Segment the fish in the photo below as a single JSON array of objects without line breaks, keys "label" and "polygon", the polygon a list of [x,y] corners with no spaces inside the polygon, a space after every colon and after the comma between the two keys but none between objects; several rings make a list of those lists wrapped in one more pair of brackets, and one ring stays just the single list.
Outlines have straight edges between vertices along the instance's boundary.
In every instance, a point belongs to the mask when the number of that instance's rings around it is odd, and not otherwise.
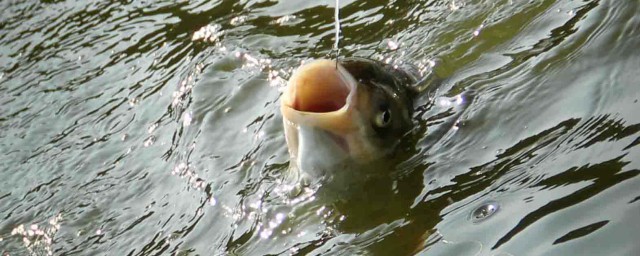
[{"label": "fish", "polygon": [[284,127],[284,134],[290,156],[290,166],[313,178],[330,176],[348,168],[345,166],[363,165],[385,159],[395,151],[405,135],[411,131],[413,124],[412,117],[414,109],[413,100],[418,93],[414,85],[419,81],[417,73],[377,61],[361,58],[346,58],[339,60],[319,59],[303,64],[293,72],[282,94],[280,104]]}]

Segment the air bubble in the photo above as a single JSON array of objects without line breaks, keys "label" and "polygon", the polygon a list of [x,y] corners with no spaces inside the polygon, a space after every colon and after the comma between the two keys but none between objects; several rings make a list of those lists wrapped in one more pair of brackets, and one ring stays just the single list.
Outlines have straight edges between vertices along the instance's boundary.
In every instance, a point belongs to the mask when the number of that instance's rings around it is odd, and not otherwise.
[{"label": "air bubble", "polygon": [[472,222],[477,223],[481,222],[487,219],[497,212],[499,209],[499,204],[496,202],[488,202],[481,205],[474,210],[472,212],[470,217],[472,221]]}]

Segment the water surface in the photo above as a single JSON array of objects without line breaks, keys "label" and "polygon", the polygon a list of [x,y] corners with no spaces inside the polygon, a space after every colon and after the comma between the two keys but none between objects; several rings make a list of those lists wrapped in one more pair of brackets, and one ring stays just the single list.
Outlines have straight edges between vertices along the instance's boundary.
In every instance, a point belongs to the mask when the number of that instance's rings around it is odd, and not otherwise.
[{"label": "water surface", "polygon": [[335,254],[410,255],[638,255],[640,179],[640,91],[638,69],[640,65],[640,5],[639,1],[487,1],[341,1],[341,54],[417,66],[425,75],[434,74],[444,79],[433,92],[418,98],[409,145],[396,156],[386,178],[351,192],[351,200],[332,200],[308,188],[292,192],[286,180],[288,160],[279,110],[280,91],[293,69],[305,60],[329,56],[334,42],[334,1],[30,1],[0,2],[0,253],[12,255],[149,255],[164,254],[197,255]]}]

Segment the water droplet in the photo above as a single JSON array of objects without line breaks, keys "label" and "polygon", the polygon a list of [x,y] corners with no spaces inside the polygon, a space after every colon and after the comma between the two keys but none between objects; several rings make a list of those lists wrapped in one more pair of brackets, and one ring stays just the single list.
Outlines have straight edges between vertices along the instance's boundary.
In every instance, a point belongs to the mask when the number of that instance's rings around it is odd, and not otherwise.
[{"label": "water droplet", "polygon": [[460,105],[464,103],[464,99],[461,95],[457,95],[455,98],[455,103],[458,105]]},{"label": "water droplet", "polygon": [[150,134],[153,133],[158,126],[158,123],[156,123],[152,124],[148,129],[148,133]]},{"label": "water droplet", "polygon": [[230,24],[234,26],[236,26],[242,24],[247,20],[247,16],[238,16],[236,17],[235,17],[230,20]]},{"label": "water droplet", "polygon": [[261,238],[265,239],[269,238],[272,234],[272,230],[268,229],[263,230],[260,234]]},{"label": "water droplet", "polygon": [[217,41],[221,38],[224,33],[221,26],[216,24],[214,25],[207,25],[201,28],[193,34],[191,40],[194,41],[200,41],[207,42],[207,41],[212,43]]},{"label": "water droplet", "polygon": [[298,17],[294,15],[285,15],[275,20],[275,24],[282,26],[287,25],[291,25],[297,22],[298,21]]},{"label": "water droplet", "polygon": [[148,139],[143,142],[143,146],[145,147],[149,147],[149,146],[153,145],[154,141],[155,143],[156,138],[154,136],[150,136]]},{"label": "water droplet", "polygon": [[390,50],[397,50],[399,48],[399,44],[397,42],[389,40],[388,42],[387,40],[387,45]]},{"label": "water droplet", "polygon": [[449,6],[449,7],[451,11],[455,11],[461,8],[461,5],[457,4],[454,0],[452,0]]},{"label": "water droplet", "polygon": [[472,212],[470,217],[473,223],[478,223],[485,220],[494,214],[499,210],[499,204],[496,202],[488,202],[481,205],[474,210]]},{"label": "water droplet", "polygon": [[479,35],[481,31],[484,27],[484,24],[481,24],[473,33],[474,36],[479,36]]},{"label": "water droplet", "polygon": [[190,125],[192,121],[192,118],[191,113],[187,112],[186,111],[183,115],[183,126],[186,127]]}]

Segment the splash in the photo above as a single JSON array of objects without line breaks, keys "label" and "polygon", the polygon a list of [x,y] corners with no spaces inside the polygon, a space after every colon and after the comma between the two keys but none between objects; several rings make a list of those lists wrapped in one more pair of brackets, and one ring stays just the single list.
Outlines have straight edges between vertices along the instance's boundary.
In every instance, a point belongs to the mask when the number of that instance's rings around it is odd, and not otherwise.
[{"label": "splash", "polygon": [[238,26],[243,24],[247,21],[248,17],[246,16],[239,16],[235,17],[230,20],[230,24],[234,26]]},{"label": "splash", "polygon": [[33,224],[26,226],[22,224],[14,228],[11,232],[11,236],[21,236],[24,245],[32,255],[53,255],[53,244],[55,235],[61,227],[60,223],[63,217],[59,214],[49,219],[47,224],[43,225]]},{"label": "splash", "polygon": [[191,37],[192,41],[200,41],[213,43],[219,40],[220,40],[224,33],[221,26],[217,24],[214,25],[207,25],[201,28],[193,34],[192,39]]},{"label": "splash", "polygon": [[270,23],[273,24],[281,26],[288,26],[293,25],[301,21],[300,17],[299,17],[295,15],[285,15],[281,17]]}]

